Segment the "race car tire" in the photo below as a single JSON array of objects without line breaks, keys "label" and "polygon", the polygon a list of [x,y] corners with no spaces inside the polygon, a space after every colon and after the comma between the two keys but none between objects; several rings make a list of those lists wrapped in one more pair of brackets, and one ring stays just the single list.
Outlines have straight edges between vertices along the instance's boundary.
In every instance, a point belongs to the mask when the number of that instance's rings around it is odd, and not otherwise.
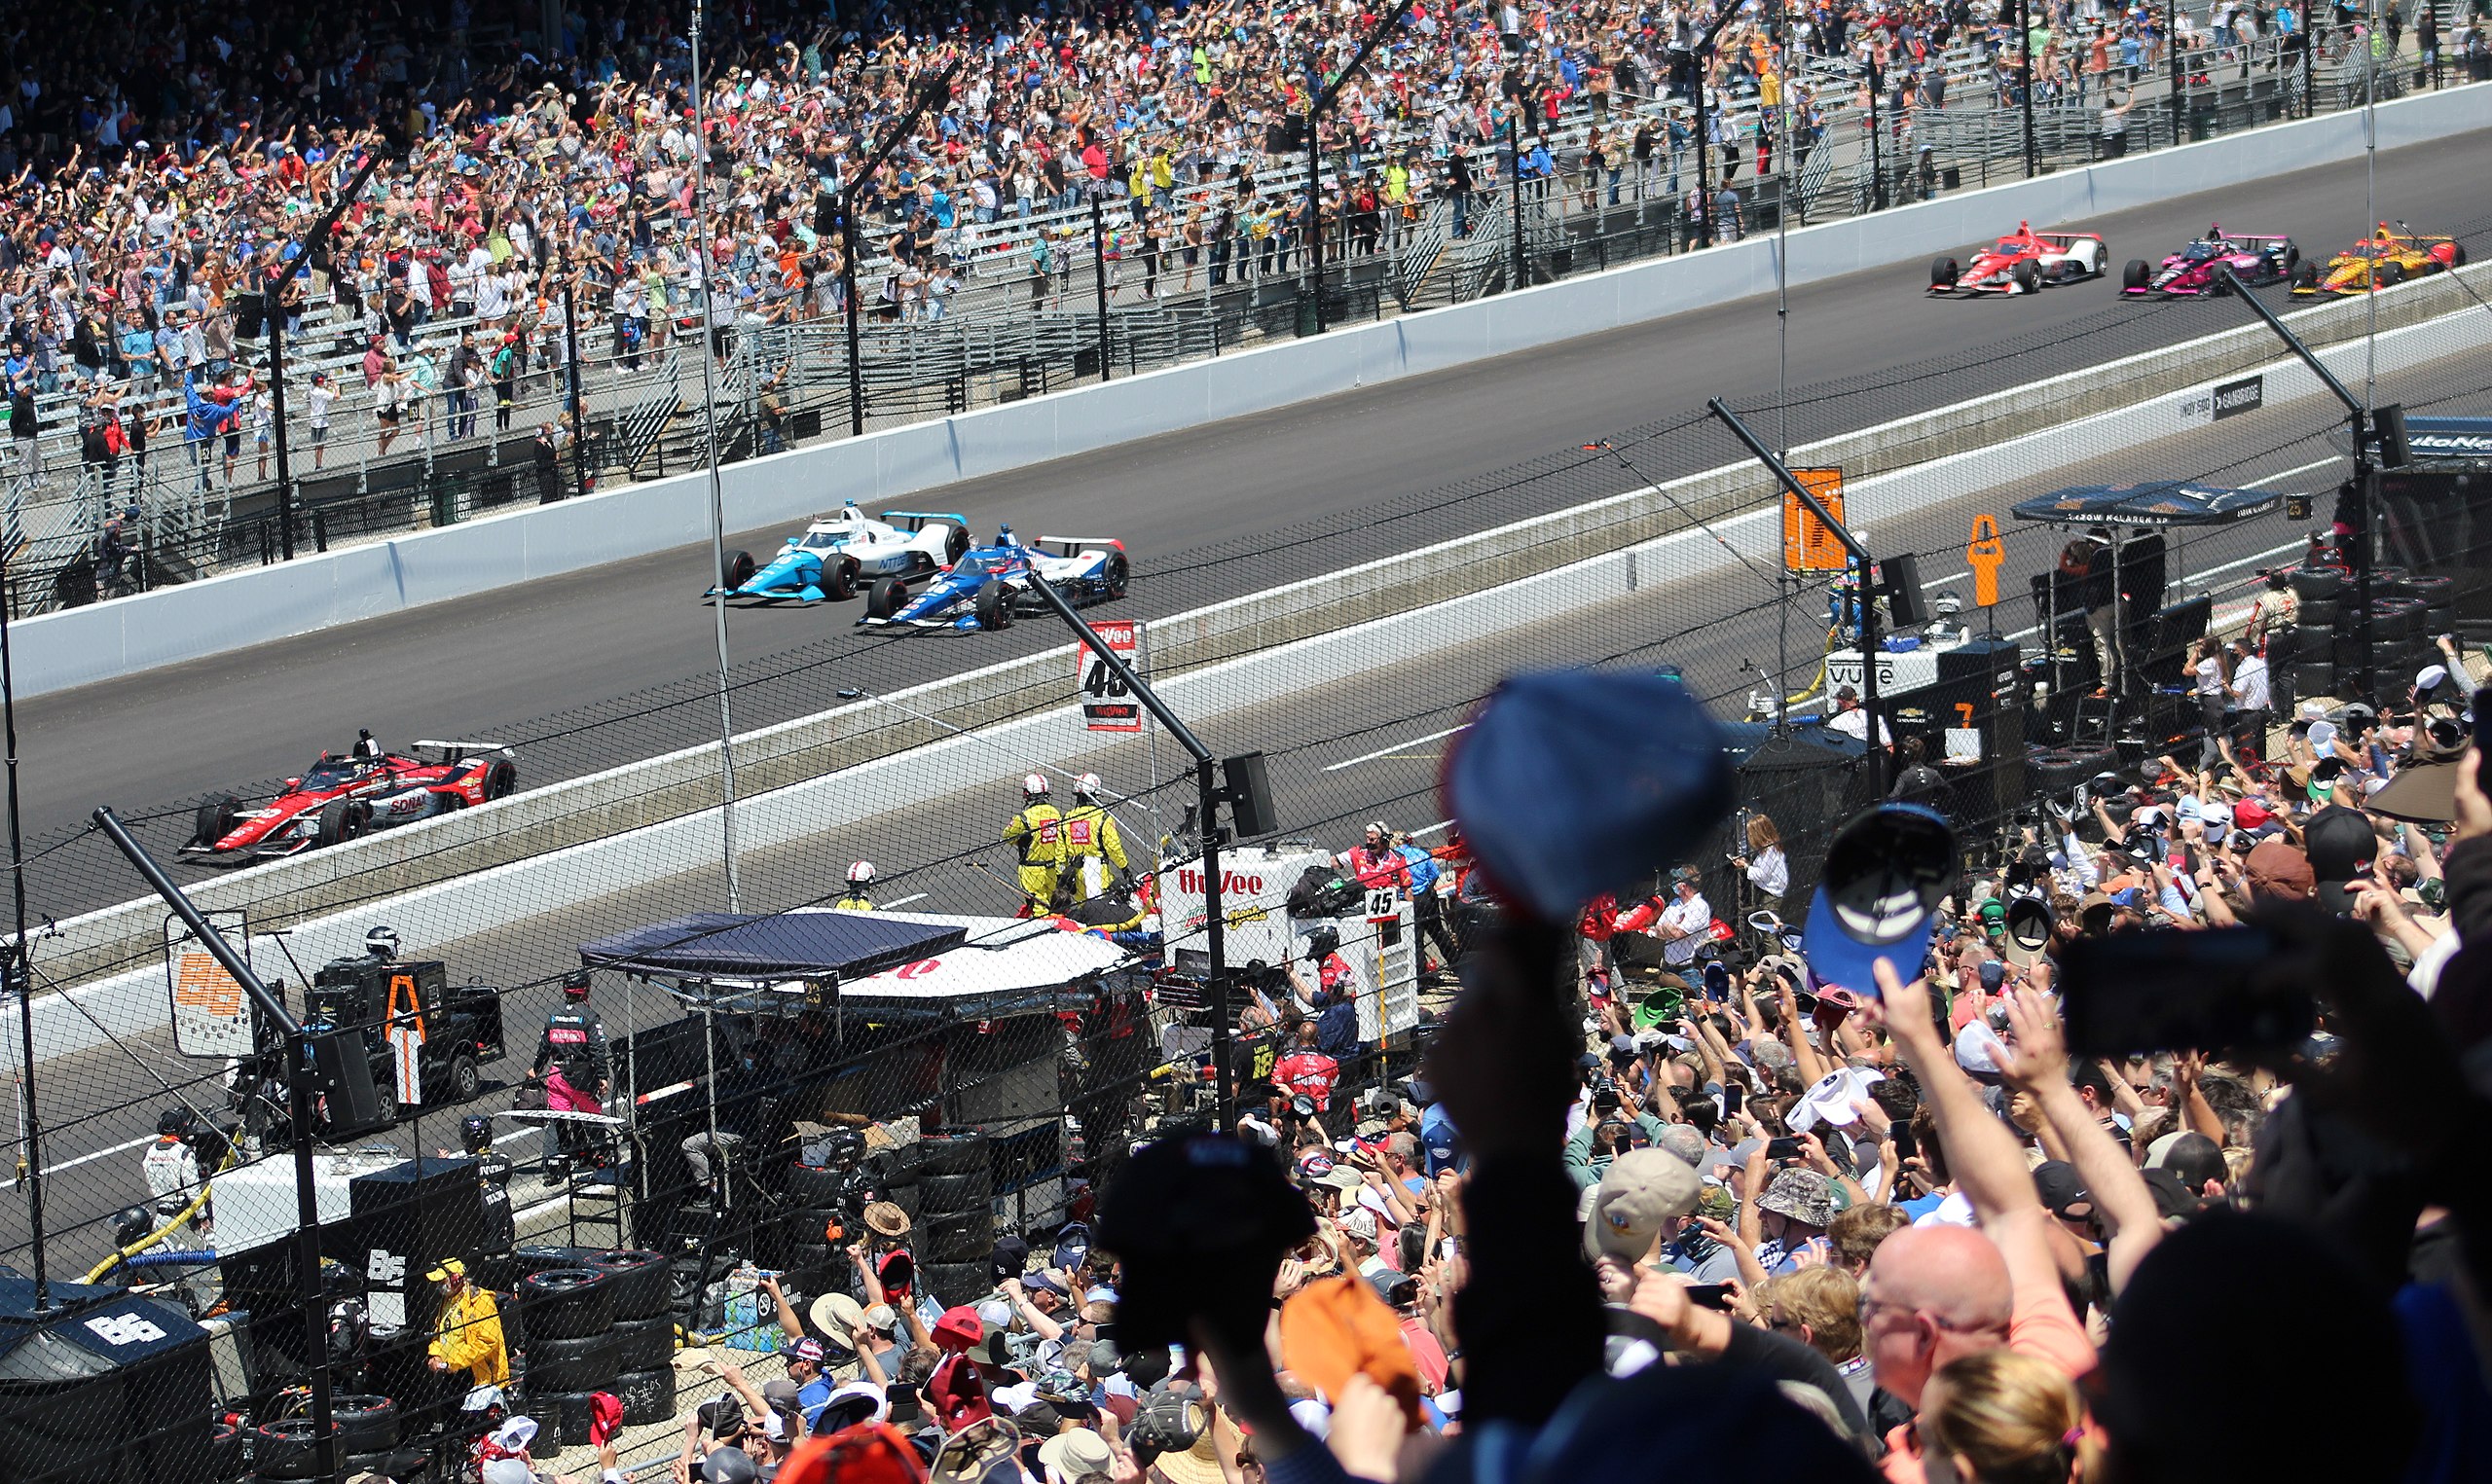
[{"label": "race car tire", "polygon": [[989,1256],[995,1244],[996,1230],[992,1213],[983,1210],[930,1215],[917,1222],[916,1238],[930,1262],[969,1262]]},{"label": "race car tire", "polygon": [[[260,1478],[274,1480],[311,1479],[318,1476],[316,1430],[309,1418],[289,1418],[260,1425],[253,1435],[253,1470]],[[341,1439],[334,1446],[341,1457],[347,1452]],[[333,1438],[339,1430],[332,1424]]]},{"label": "race car tire", "polygon": [[919,1141],[920,1157],[918,1168],[921,1181],[929,1176],[960,1175],[992,1170],[989,1142],[984,1133],[971,1132],[950,1136],[928,1136]]},{"label": "race car tire", "polygon": [[826,597],[833,600],[845,601],[855,597],[859,572],[857,563],[853,559],[843,558],[828,566],[824,573],[823,590]]},{"label": "race car tire", "polygon": [[974,597],[973,610],[977,628],[989,632],[999,632],[1009,628],[1012,621],[1012,601],[1001,581],[989,580],[978,589]]},{"label": "race car tire", "polygon": [[2130,260],[2124,269],[2123,283],[2125,289],[2144,290],[2150,280],[2151,271],[2144,260]]},{"label": "race car tire", "polygon": [[996,1287],[989,1262],[983,1253],[978,1260],[971,1262],[928,1262],[920,1268],[919,1275],[924,1286],[941,1305],[955,1306],[974,1303],[994,1292]]},{"label": "race car tire", "polygon": [[508,797],[516,788],[516,766],[507,760],[494,762],[488,769],[484,785],[485,798],[490,802]]},{"label": "race car tire", "polygon": [[2286,252],[2284,264],[2285,276],[2290,278],[2297,275],[2302,260],[2297,246],[2289,246]]},{"label": "race car tire", "polygon": [[2428,574],[2416,574],[2405,579],[2404,586],[2407,595],[2424,602],[2427,608],[2437,612],[2450,607],[2453,601],[2454,586],[2453,579],[2445,575]]},{"label": "race car tire", "polygon": [[739,588],[751,579],[757,569],[755,561],[749,551],[739,550],[731,554],[728,561],[724,586],[731,590]]},{"label": "race car tire", "polygon": [[[618,1366],[626,1371],[663,1369],[671,1367],[675,1349],[676,1327],[672,1313],[662,1313],[654,1317],[617,1321],[611,1332],[619,1341]],[[657,1269],[663,1279],[666,1270],[662,1262]]]},{"label": "race car tire", "polygon": [[985,1209],[993,1198],[993,1177],[989,1171],[980,1170],[955,1175],[932,1175],[925,1176],[921,1183],[923,1203],[937,1212],[960,1212]]},{"label": "race car tire", "polygon": [[2292,271],[2291,280],[2296,289],[2314,290],[2318,287],[2320,280],[2320,271],[2318,263],[2305,261],[2298,264]]},{"label": "race car tire", "polygon": [[1933,288],[1954,288],[1961,274],[1957,260],[1951,257],[1941,257],[1933,261],[1930,271],[1930,283]]},{"label": "race car tire", "polygon": [[2384,288],[2393,287],[2403,281],[2404,275],[2402,265],[2392,260],[2379,263],[2375,272],[2378,287]]},{"label": "race car tire", "polygon": [[1130,572],[1128,558],[1121,552],[1111,552],[1104,566],[1101,581],[1103,591],[1106,597],[1113,599],[1120,599],[1125,597],[1129,586]]},{"label": "race car tire", "polygon": [[2037,292],[2041,286],[2041,275],[2038,264],[2029,259],[2018,263],[2011,269],[2011,276],[2018,288],[2027,293]]},{"label": "race car tire", "polygon": [[355,1394],[333,1396],[333,1418],[337,1426],[340,1450],[352,1453],[385,1452],[396,1448],[400,1435],[400,1416],[394,1399],[384,1395]]},{"label": "race car tire", "polygon": [[210,848],[233,830],[240,802],[232,794],[217,794],[202,802],[197,812],[195,843]]},{"label": "race car tire", "polygon": [[945,538],[944,548],[946,563],[956,563],[970,551],[971,537],[966,527],[956,525],[951,526]]},{"label": "race car tire", "polygon": [[234,1425],[219,1423],[213,1430],[207,1454],[208,1478],[218,1484],[239,1479],[245,1470],[240,1432]]},{"label": "race car tire", "polygon": [[362,835],[367,819],[367,806],[360,800],[341,798],[331,800],[320,809],[315,825],[315,842],[323,847],[333,846]]},{"label": "race car tire", "polygon": [[394,1126],[399,1120],[402,1110],[394,1080],[384,1074],[375,1076],[375,1094],[378,1127]]},{"label": "race car tire", "polygon": [[2450,264],[2451,268],[2463,268],[2468,263],[2468,254],[2466,246],[2462,243],[2452,243],[2452,253]]},{"label": "race car tire", "polygon": [[648,1321],[666,1315],[671,1298],[666,1256],[646,1249],[617,1249],[597,1253],[586,1262],[588,1269],[605,1274],[618,1329],[628,1322]]},{"label": "race car tire", "polygon": [[532,1340],[568,1339],[603,1334],[611,1327],[614,1317],[613,1296],[604,1274],[592,1268],[552,1268],[526,1276],[520,1285],[521,1306]]},{"label": "race car tire", "polygon": [[[606,1387],[571,1392],[546,1392],[540,1385],[531,1388],[529,1399],[531,1412],[542,1423],[549,1412],[558,1442],[565,1448],[588,1446],[594,1420],[594,1397],[596,1391]],[[617,1378],[607,1378],[618,1384]]]},{"label": "race car tire", "polygon": [[588,1391],[605,1388],[619,1371],[624,1342],[619,1333],[609,1332],[563,1340],[533,1339],[526,1355],[531,1391],[552,1390],[562,1392]]},{"label": "race car tire", "polygon": [[2289,575],[2289,583],[2298,598],[2304,601],[2314,598],[2327,598],[2338,597],[2344,588],[2345,577],[2342,572],[2332,568],[2293,568]]},{"label": "race car tire", "polygon": [[2332,663],[2321,662],[2301,662],[2293,667],[2292,675],[2295,694],[2303,699],[2334,695],[2336,669]]},{"label": "race car tire", "polygon": [[800,1207],[826,1208],[834,1204],[844,1192],[848,1175],[840,1170],[798,1163],[789,1167],[785,1194],[791,1203]]},{"label": "race car tire", "polygon": [[461,1051],[453,1057],[444,1084],[444,1089],[451,1103],[464,1103],[473,1099],[481,1089],[481,1073],[475,1056]]},{"label": "race car tire", "polygon": [[906,585],[898,577],[887,576],[876,580],[868,591],[866,601],[866,617],[878,619],[891,619],[908,602]]},{"label": "race car tire", "polygon": [[2331,631],[2338,620],[2342,598],[2332,597],[2303,598],[2295,611],[2295,622],[2300,628],[2322,631]]},{"label": "race car tire", "polygon": [[915,1222],[924,1210],[924,1185],[918,1180],[912,1179],[906,1182],[889,1185],[882,1192],[883,1199],[898,1207]]},{"label": "race car tire", "polygon": [[611,1392],[623,1405],[623,1422],[631,1427],[670,1422],[675,1418],[676,1379],[671,1362],[666,1366],[637,1371],[627,1371],[617,1376]]}]

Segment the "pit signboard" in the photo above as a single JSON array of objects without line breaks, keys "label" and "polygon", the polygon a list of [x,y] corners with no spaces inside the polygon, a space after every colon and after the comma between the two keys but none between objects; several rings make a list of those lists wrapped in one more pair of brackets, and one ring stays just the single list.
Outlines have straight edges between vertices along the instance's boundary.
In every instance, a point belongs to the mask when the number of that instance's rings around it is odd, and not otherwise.
[{"label": "pit signboard", "polygon": [[[1143,707],[1121,678],[1083,641],[1076,645],[1076,683],[1080,691],[1086,728],[1092,732],[1140,733],[1144,727]],[[1144,624],[1137,620],[1105,620],[1091,625],[1103,644],[1129,668],[1139,672]]]}]

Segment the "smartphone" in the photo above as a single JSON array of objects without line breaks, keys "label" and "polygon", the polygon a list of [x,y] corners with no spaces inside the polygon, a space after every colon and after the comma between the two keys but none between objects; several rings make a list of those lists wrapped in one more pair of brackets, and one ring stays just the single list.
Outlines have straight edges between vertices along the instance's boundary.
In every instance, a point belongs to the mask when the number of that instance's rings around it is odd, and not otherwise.
[{"label": "smartphone", "polygon": [[1725,1284],[1692,1285],[1685,1290],[1689,1302],[1700,1307],[1717,1311],[1728,1311],[1733,1291],[1733,1285]]},{"label": "smartphone", "polygon": [[1917,1137],[1909,1121],[1900,1119],[1893,1122],[1890,1127],[1890,1138],[1898,1164],[1918,1156]]},{"label": "smartphone", "polygon": [[2248,926],[2196,931],[2144,931],[2079,939],[2070,946],[2063,980],[2067,1036],[2070,1053],[2085,1058],[2155,1051],[2236,1052],[2274,1063],[2306,1040],[2316,1027],[2316,1010],[2306,992],[2285,980],[2278,944],[2265,930]]},{"label": "smartphone", "polygon": [[1744,1085],[1737,1081],[1726,1079],[1723,1096],[1723,1104],[1726,1117],[1737,1117],[1744,1104]]},{"label": "smartphone", "polygon": [[2487,746],[2487,742],[2492,742],[2492,734],[2486,731],[2486,722],[2492,722],[2492,686],[2476,689],[2473,697],[2471,715],[2474,744],[2478,752],[2477,786],[2492,795],[2492,746]]},{"label": "smartphone", "polygon": [[1774,1162],[1800,1158],[1802,1150],[1801,1141],[1796,1137],[1782,1137],[1770,1140],[1766,1146],[1768,1158]]}]

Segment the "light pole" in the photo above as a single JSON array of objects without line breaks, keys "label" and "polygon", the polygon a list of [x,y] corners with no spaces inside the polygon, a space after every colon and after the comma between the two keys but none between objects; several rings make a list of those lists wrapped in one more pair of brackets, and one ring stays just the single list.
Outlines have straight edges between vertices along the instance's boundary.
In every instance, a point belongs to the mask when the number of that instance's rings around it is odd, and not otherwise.
[{"label": "light pole", "polygon": [[2174,146],[2182,142],[2184,124],[2183,76],[2177,20],[2177,0],[2166,0],[2166,42]]},{"label": "light pole", "polygon": [[2032,58],[2032,26],[2029,0],[2019,0],[2020,89],[2026,178],[2030,179],[2038,173],[2038,168]]},{"label": "light pole", "polygon": [[1707,28],[1689,51],[1693,74],[1698,193],[1702,205],[1697,217],[1697,247],[1708,247],[1714,242],[1714,202],[1709,188],[1708,153],[1712,145],[1709,135],[1709,111],[1706,97],[1709,68],[1706,62],[1718,34],[1741,10],[1737,3],[1724,3]]},{"label": "light pole", "polygon": [[1507,140],[1509,161],[1510,229],[1513,265],[1510,288],[1519,289],[1528,286],[1521,192],[1522,158],[1520,152],[1518,115],[1510,112],[1507,121]]},{"label": "light pole", "polygon": [[264,332],[271,380],[271,428],[275,446],[276,473],[276,498],[282,557],[286,561],[295,559],[295,508],[289,459],[283,361],[284,287],[291,282],[296,258],[306,258],[314,246],[322,245],[347,207],[357,198],[382,159],[367,140],[365,158],[359,169],[317,223],[292,244],[278,251],[275,269],[261,278],[265,315]]},{"label": "light pole", "polygon": [[574,497],[584,497],[588,493],[586,453],[587,432],[582,409],[580,357],[577,333],[578,317],[575,299],[576,278],[570,259],[570,242],[575,229],[571,217],[571,177],[567,173],[558,178],[565,210],[563,229],[556,238],[558,271],[562,274],[564,295],[567,391],[572,437]]},{"label": "light pole", "polygon": [[1100,380],[1104,382],[1110,379],[1111,336],[1109,313],[1109,296],[1105,264],[1105,236],[1103,200],[1111,186],[1110,181],[1093,178],[1086,187],[1094,250],[1094,280],[1098,356]]},{"label": "light pole", "polygon": [[1866,56],[1868,87],[1868,120],[1872,171],[1871,211],[1884,210],[1887,204],[1886,183],[1883,168],[1883,142],[1878,108],[1882,81],[1873,47]]},{"label": "light pole", "polygon": [[910,108],[856,170],[842,183],[836,200],[843,241],[842,266],[843,295],[847,308],[846,343],[852,436],[861,437],[866,429],[861,369],[861,305],[856,284],[861,243],[856,223],[856,198],[894,152],[908,137],[929,107],[938,107],[948,100],[952,81],[963,61],[957,54],[939,74],[916,87]]},{"label": "light pole", "polygon": [[1314,309],[1314,331],[1319,335],[1325,331],[1323,297],[1323,221],[1321,207],[1319,124],[1337,100],[1340,88],[1359,70],[1379,42],[1400,24],[1414,0],[1398,0],[1393,9],[1366,37],[1357,51],[1329,85],[1316,76],[1317,92],[1312,96],[1305,118],[1307,152],[1306,215]]}]

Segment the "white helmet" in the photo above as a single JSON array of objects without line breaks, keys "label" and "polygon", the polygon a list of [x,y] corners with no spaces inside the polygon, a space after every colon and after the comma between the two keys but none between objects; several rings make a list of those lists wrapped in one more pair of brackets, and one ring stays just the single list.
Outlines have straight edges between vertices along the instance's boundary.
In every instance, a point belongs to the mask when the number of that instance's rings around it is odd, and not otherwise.
[{"label": "white helmet", "polygon": [[1026,796],[1035,797],[1047,795],[1050,791],[1049,782],[1044,775],[1035,772],[1025,776],[1022,781],[1022,790]]},{"label": "white helmet", "polygon": [[847,880],[851,886],[861,887],[869,885],[876,879],[876,869],[870,861],[860,860],[852,863],[847,872]]},{"label": "white helmet", "polygon": [[1103,784],[1097,774],[1085,773],[1080,777],[1076,783],[1076,797],[1087,798],[1095,801],[1103,791]]}]

